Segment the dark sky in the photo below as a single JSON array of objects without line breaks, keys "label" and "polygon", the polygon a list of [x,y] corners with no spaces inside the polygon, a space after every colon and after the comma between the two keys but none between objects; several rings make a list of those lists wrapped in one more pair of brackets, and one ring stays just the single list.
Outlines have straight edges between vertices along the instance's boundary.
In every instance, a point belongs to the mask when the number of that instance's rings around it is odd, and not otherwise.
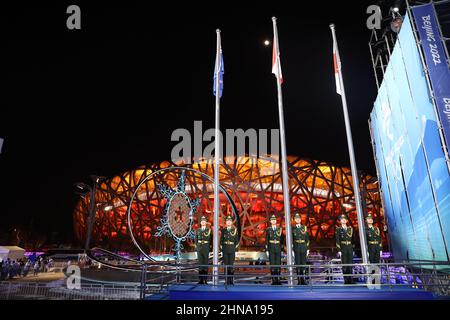
[{"label": "dark sky", "polygon": [[[72,1],[65,3],[58,1],[4,8],[2,15],[2,64],[0,75],[4,79],[1,92],[0,137],[5,138],[3,152],[0,156],[0,211],[4,228],[28,223],[33,219],[34,226],[45,232],[58,231],[70,234],[72,230],[72,211],[77,199],[73,186],[75,182],[86,181],[90,173],[110,176],[146,163],[168,159],[174,143],[170,142],[170,135],[175,128],[193,129],[193,120],[202,120],[204,128],[214,127],[214,98],[212,94],[212,80],[215,52],[215,28],[221,28],[225,65],[225,89],[222,103],[221,128],[278,128],[278,119],[275,81],[271,71],[271,48],[262,46],[265,39],[272,40],[272,15],[278,16],[284,96],[287,145],[289,154],[349,165],[344,123],[340,97],[336,95],[332,63],[332,44],[329,23],[334,21],[337,29],[358,165],[359,169],[375,174],[373,158],[367,122],[376,94],[376,88],[367,44],[370,33],[365,26],[367,5],[376,1],[353,1],[314,1],[308,5],[303,1],[244,2],[216,1],[179,4],[170,0],[162,5],[143,5],[127,1],[113,4]],[[66,9],[69,4],[79,4],[82,12],[82,30],[66,29]]]}]

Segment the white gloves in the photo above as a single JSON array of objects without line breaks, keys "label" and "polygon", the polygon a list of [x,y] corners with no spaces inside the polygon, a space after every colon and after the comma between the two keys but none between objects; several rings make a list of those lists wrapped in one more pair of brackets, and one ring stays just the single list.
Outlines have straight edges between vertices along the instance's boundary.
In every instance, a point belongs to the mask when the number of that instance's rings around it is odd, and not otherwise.
[{"label": "white gloves", "polygon": [[380,257],[382,257],[383,252],[381,250],[380,253]]},{"label": "white gloves", "polygon": [[309,255],[310,251],[308,248],[307,253],[307,257]]},{"label": "white gloves", "polygon": [[340,250],[337,254],[338,257],[341,258],[341,253]]}]

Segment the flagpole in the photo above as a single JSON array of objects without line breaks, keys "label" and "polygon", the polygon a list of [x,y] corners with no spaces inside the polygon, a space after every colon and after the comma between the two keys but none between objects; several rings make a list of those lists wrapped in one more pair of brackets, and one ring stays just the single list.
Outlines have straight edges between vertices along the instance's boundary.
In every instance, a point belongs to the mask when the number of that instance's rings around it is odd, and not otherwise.
[{"label": "flagpole", "polygon": [[271,18],[273,22],[274,40],[275,38],[274,44],[277,58],[276,61],[278,74],[276,75],[277,83],[278,102],[279,112],[280,131],[281,149],[282,174],[283,196],[284,202],[286,237],[286,249],[288,270],[289,272],[288,285],[293,287],[293,278],[292,243],[291,218],[290,213],[290,192],[288,174],[287,157],[285,137],[285,131],[282,92],[280,70],[281,72],[281,66],[279,56],[278,34],[276,22],[276,17]]},{"label": "flagpole", "polygon": [[340,63],[340,59],[334,24],[330,24],[330,28],[332,32],[333,41],[336,48],[336,60],[338,64],[338,73],[341,90],[341,96],[343,108],[346,129],[346,133],[351,164],[351,169],[354,188],[354,192],[357,212],[358,225],[359,229],[359,234],[362,258],[364,264],[368,264],[367,246],[363,213],[361,200],[360,193],[360,189],[359,180],[355,157],[352,136],[351,128],[348,111],[347,104],[345,89],[344,84],[342,73],[342,69]]},{"label": "flagpole", "polygon": [[220,29],[216,29],[217,37],[216,65],[215,84],[216,91],[215,93],[216,101],[215,99],[216,106],[215,111],[215,150],[214,183],[214,215],[213,228],[214,226],[213,235],[213,285],[217,287],[218,283],[219,269],[218,265],[219,261],[218,257],[219,255],[219,220],[220,212],[219,177],[220,170],[219,166],[220,158],[220,79],[221,61],[220,57],[221,45]]}]

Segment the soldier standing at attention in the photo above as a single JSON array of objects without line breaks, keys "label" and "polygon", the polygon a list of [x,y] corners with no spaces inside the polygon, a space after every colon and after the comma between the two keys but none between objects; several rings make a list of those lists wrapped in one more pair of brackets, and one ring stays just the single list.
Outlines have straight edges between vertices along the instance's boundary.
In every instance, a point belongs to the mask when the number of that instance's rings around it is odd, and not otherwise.
[{"label": "soldier standing at attention", "polygon": [[[282,237],[282,228],[277,226],[277,220],[275,215],[270,216],[270,226],[266,230],[266,251],[269,257],[270,265],[281,265],[281,253],[283,244]],[[281,285],[280,274],[280,267],[271,267],[272,285]]]},{"label": "soldier standing at attention", "polygon": [[222,229],[221,236],[221,246],[223,257],[223,264],[229,267],[226,270],[226,280],[227,284],[233,285],[233,276],[234,272],[233,267],[235,260],[235,253],[238,248],[239,244],[239,238],[237,230],[233,225],[233,221],[231,216],[227,216],[226,221],[226,227]]},{"label": "soldier standing at attention", "polygon": [[377,264],[380,263],[380,257],[382,253],[382,247],[381,236],[379,228],[373,226],[373,216],[369,213],[366,217],[367,226],[366,233],[367,240],[368,246],[369,262]]},{"label": "soldier standing at attention", "polygon": [[201,226],[197,230],[196,235],[196,239],[195,243],[196,245],[197,255],[199,267],[199,280],[198,284],[207,284],[208,267],[209,257],[209,253],[211,248],[212,242],[212,234],[211,229],[206,226],[207,222],[207,218],[203,215],[201,218]]},{"label": "soldier standing at attention", "polygon": [[[351,226],[347,226],[348,220],[345,214],[341,214],[339,218],[341,226],[336,229],[336,245],[339,251],[338,254],[340,256],[342,264],[353,264],[353,246],[352,242],[353,236],[353,230]],[[344,276],[344,284],[352,284],[352,266],[343,266],[342,268]]]},{"label": "soldier standing at attention", "polygon": [[[307,231],[307,227],[301,224],[301,218],[300,214],[296,213],[294,217],[295,225],[292,229],[293,248],[294,252],[295,262],[296,265],[307,265],[307,256],[309,253],[309,235]],[[305,267],[297,267],[298,283],[303,285],[306,284],[305,279],[306,271]]]}]

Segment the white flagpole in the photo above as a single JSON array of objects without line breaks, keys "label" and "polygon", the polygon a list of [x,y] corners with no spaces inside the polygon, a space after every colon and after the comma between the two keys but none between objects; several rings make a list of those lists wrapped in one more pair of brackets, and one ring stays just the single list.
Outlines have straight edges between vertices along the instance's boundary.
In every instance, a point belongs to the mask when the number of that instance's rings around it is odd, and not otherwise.
[{"label": "white flagpole", "polygon": [[220,167],[219,169],[220,159],[220,80],[221,60],[220,56],[221,52],[221,41],[220,30],[216,29],[217,37],[216,65],[215,84],[216,91],[215,94],[216,99],[215,128],[215,155],[214,178],[214,217],[213,226],[214,226],[213,235],[213,285],[217,287],[218,283],[219,269],[218,265],[219,261],[219,222],[220,210],[219,179]]},{"label": "white flagpole", "polygon": [[285,137],[285,129],[284,120],[283,103],[281,81],[281,66],[279,56],[279,45],[276,21],[276,17],[272,18],[275,44],[274,42],[276,52],[277,74],[276,76],[277,82],[278,102],[279,112],[280,132],[281,148],[282,176],[283,193],[285,217],[286,233],[286,243],[287,263],[289,272],[288,285],[293,287],[293,278],[292,243],[291,218],[290,215],[290,191],[288,175],[287,157]]},{"label": "white flagpole", "polygon": [[341,90],[341,96],[344,114],[345,123],[346,129],[346,133],[351,164],[351,168],[354,190],[357,213],[361,251],[363,263],[367,265],[368,261],[367,246],[363,213],[360,192],[359,180],[354,151],[351,128],[348,111],[347,104],[346,96],[343,79],[342,72],[341,63],[335,31],[335,27],[333,23],[330,26],[332,33],[334,45],[336,46],[336,58],[338,67],[339,82]]}]

